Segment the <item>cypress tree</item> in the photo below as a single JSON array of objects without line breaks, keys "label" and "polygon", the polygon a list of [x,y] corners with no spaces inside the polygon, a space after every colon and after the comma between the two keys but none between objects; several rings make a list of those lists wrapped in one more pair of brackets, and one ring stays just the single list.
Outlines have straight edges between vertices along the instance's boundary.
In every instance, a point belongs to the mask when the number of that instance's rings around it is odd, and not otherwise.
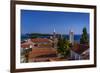
[{"label": "cypress tree", "polygon": [[83,31],[80,41],[80,44],[87,44],[88,42],[88,36],[86,27],[85,28],[84,26]]}]

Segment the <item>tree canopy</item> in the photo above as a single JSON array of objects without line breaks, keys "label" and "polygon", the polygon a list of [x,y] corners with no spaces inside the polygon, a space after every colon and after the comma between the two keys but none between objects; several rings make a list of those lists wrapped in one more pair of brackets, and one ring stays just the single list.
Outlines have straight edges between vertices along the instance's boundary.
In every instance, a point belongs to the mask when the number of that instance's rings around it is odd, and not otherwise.
[{"label": "tree canopy", "polygon": [[58,48],[56,49],[58,49],[58,53],[60,53],[63,57],[67,57],[69,55],[69,51],[70,45],[69,41],[64,38],[59,38],[58,41],[58,45],[57,43]]},{"label": "tree canopy", "polygon": [[80,43],[81,44],[87,44],[89,42],[88,37],[87,30],[85,26],[83,29],[83,32],[81,36]]}]

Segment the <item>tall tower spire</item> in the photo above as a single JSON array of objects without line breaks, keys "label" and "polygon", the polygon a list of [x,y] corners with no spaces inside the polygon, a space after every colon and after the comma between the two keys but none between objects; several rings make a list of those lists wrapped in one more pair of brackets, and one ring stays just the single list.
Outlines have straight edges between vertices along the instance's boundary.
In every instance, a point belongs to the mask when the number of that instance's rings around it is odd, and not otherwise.
[{"label": "tall tower spire", "polygon": [[54,26],[53,36],[55,39],[56,35],[55,28]]},{"label": "tall tower spire", "polygon": [[57,43],[56,32],[55,28],[54,26],[53,35],[53,47],[56,48],[57,48]]},{"label": "tall tower spire", "polygon": [[74,31],[73,33],[72,29],[70,29],[69,34],[69,39],[70,43],[74,44]]},{"label": "tall tower spire", "polygon": [[54,27],[54,31],[55,33],[55,29]]},{"label": "tall tower spire", "polygon": [[53,32],[55,32],[55,25],[53,23],[53,28],[54,28]]}]

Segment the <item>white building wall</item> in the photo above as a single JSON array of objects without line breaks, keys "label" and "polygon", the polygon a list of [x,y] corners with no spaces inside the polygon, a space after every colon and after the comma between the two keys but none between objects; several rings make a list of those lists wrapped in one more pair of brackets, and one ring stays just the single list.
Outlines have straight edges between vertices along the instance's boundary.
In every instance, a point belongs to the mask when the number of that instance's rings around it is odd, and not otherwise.
[{"label": "white building wall", "polygon": [[70,52],[72,53],[70,53],[71,59],[80,60],[81,59],[81,55],[80,55],[75,52],[71,50]]}]

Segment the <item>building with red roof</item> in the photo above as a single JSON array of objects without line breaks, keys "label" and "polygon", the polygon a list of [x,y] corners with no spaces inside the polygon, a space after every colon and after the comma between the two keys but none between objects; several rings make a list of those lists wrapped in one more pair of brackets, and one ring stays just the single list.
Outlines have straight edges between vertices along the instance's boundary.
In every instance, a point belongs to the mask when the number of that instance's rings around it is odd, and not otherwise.
[{"label": "building with red roof", "polygon": [[30,40],[34,43],[34,47],[52,47],[52,40],[45,38],[35,38],[33,39]]},{"label": "building with red roof", "polygon": [[49,39],[45,38],[35,38],[30,40],[35,43],[41,43],[39,42],[43,43],[44,42],[49,43],[51,41]]},{"label": "building with red roof", "polygon": [[[70,51],[70,53],[71,59],[80,60],[80,59],[84,59],[83,57],[84,55],[85,59],[90,59],[89,58],[89,45],[83,44],[74,44]],[[87,56],[87,54],[88,54],[88,55]]]}]

